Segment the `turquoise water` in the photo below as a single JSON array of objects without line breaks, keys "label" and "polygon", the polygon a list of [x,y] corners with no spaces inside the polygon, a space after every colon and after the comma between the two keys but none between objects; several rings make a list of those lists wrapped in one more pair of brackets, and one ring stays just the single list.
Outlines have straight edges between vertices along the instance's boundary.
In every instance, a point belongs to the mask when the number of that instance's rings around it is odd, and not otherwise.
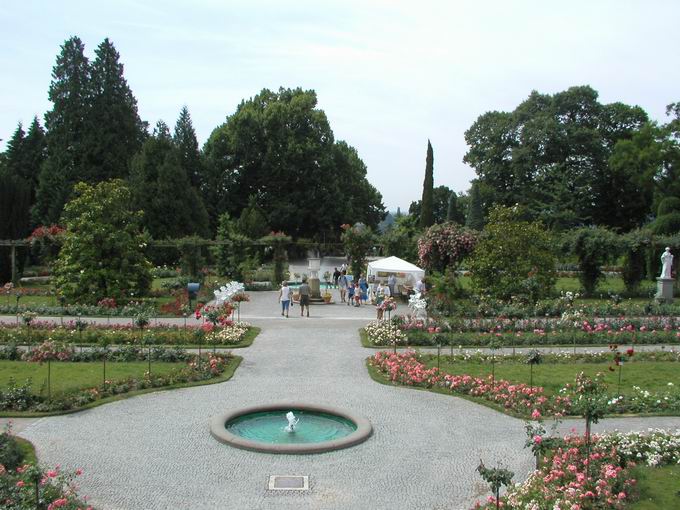
[{"label": "turquoise water", "polygon": [[354,432],[357,428],[355,423],[339,416],[309,411],[300,411],[293,409],[292,411],[299,420],[294,432],[290,433],[284,430],[288,424],[285,414],[289,411],[271,411],[252,413],[237,417],[225,424],[225,428],[230,432],[246,439],[259,442],[273,444],[303,444],[324,442],[344,437]]}]

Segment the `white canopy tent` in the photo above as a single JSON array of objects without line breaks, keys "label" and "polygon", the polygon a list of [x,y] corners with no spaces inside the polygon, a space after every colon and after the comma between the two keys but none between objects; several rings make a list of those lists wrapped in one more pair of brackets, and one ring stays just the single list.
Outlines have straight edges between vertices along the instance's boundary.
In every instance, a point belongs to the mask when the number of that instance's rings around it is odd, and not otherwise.
[{"label": "white canopy tent", "polygon": [[395,275],[397,279],[397,283],[411,285],[425,276],[425,271],[417,266],[395,256],[391,256],[380,260],[369,262],[368,267],[367,274],[369,278],[372,276],[377,280],[385,281],[391,275]]}]

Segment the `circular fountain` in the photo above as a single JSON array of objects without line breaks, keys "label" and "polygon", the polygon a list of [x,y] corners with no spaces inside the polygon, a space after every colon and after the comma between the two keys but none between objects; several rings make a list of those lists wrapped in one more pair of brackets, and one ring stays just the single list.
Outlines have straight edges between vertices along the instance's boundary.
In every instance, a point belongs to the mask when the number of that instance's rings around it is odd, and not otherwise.
[{"label": "circular fountain", "polygon": [[253,406],[234,410],[228,413],[213,418],[211,422],[211,434],[216,440],[235,447],[255,451],[273,453],[301,454],[318,453],[350,447],[366,440],[372,434],[372,426],[366,419],[337,408],[291,402]]}]

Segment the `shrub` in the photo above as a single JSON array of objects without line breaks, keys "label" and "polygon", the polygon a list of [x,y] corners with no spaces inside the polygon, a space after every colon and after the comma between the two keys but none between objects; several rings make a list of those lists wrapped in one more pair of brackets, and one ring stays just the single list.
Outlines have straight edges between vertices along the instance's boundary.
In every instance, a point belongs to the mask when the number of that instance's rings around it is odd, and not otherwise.
[{"label": "shrub", "polygon": [[657,217],[661,217],[674,212],[680,212],[680,198],[676,197],[667,197],[659,203],[657,210]]},{"label": "shrub", "polygon": [[20,466],[24,458],[24,455],[22,450],[15,438],[11,434],[9,430],[7,430],[0,434],[0,465],[4,466],[6,469],[13,470]]},{"label": "shrub", "polygon": [[578,259],[580,272],[579,278],[584,291],[589,296],[594,294],[598,282],[602,276],[600,267],[615,258],[619,250],[619,240],[613,232],[603,227],[583,227],[570,232],[566,239],[566,245]]},{"label": "shrub", "polygon": [[521,219],[521,212],[518,207],[511,208],[498,206],[491,211],[481,239],[474,250],[469,266],[472,273],[472,283],[475,290],[501,300],[507,300],[518,297],[531,302],[535,302],[551,293],[556,280],[555,269],[556,258],[554,253],[552,235],[538,222],[529,222]]},{"label": "shrub", "polygon": [[444,272],[448,269],[454,270],[460,265],[461,261],[473,251],[477,242],[477,234],[473,231],[452,222],[447,222],[434,225],[425,231],[418,241],[418,253],[421,266],[426,269],[432,271]]},{"label": "shrub", "polygon": [[55,268],[55,281],[61,295],[70,300],[83,303],[94,304],[107,297],[119,300],[130,295],[139,296],[148,293],[151,283],[150,264],[144,256],[145,238],[140,228],[141,212],[132,212],[129,208],[131,193],[122,180],[111,180],[92,186],[81,182],[74,187],[74,198],[66,204],[63,215],[66,227],[63,244]]}]

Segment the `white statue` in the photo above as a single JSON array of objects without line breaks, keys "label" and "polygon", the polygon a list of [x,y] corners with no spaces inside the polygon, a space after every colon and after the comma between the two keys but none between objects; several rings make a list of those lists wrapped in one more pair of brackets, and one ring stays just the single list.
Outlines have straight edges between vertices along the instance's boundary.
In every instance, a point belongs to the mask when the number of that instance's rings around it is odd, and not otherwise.
[{"label": "white statue", "polygon": [[299,418],[296,418],[293,412],[289,411],[286,415],[286,419],[288,420],[288,424],[285,429],[285,431],[291,433],[295,431],[295,428],[298,422],[299,422]]},{"label": "white statue", "polygon": [[661,256],[662,268],[661,275],[660,277],[664,279],[672,279],[672,275],[671,272],[672,268],[673,256],[670,251],[670,247],[666,247],[664,252]]}]

